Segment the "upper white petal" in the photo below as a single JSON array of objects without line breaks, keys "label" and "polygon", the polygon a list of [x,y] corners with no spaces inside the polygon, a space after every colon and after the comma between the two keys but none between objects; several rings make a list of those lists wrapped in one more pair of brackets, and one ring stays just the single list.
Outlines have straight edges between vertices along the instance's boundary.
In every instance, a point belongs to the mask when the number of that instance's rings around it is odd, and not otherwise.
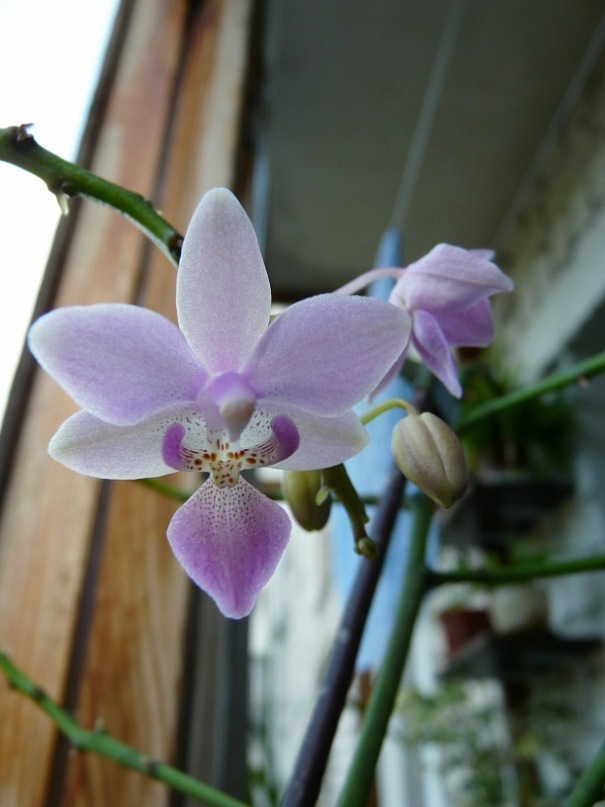
[{"label": "upper white petal", "polygon": [[233,194],[225,188],[217,188],[205,194],[195,211],[185,236],[177,278],[177,309],[180,326],[194,352],[204,367],[211,372],[237,371],[247,359],[267,326],[269,320],[271,297],[269,281],[253,227],[247,215]]}]

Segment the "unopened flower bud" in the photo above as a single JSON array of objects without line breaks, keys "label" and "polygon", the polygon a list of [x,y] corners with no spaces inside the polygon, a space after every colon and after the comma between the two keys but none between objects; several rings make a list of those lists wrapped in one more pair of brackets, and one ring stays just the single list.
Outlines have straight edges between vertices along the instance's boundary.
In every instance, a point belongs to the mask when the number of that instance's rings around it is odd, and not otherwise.
[{"label": "unopened flower bud", "polygon": [[312,471],[285,471],[282,476],[282,491],[285,499],[289,506],[296,521],[307,531],[321,530],[327,522],[330,514],[331,500],[329,496],[325,497],[321,503],[317,504],[317,498],[322,486],[321,472],[317,470]]},{"label": "unopened flower bud", "polygon": [[438,417],[430,413],[409,414],[394,427],[392,438],[392,451],[396,464],[407,478],[434,501],[445,508],[449,508],[465,494],[468,483],[467,467],[461,443],[451,428]]}]

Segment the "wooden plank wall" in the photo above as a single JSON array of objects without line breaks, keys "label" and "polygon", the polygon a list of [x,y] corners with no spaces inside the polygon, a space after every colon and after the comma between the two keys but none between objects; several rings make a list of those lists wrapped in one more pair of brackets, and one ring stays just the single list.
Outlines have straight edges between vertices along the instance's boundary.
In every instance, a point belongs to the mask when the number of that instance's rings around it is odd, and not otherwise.
[{"label": "wooden plank wall", "polygon": [[[73,709],[83,724],[90,727],[100,720],[111,733],[156,758],[173,760],[179,716],[189,584],[168,549],[164,532],[176,504],[134,483],[109,483],[78,476],[48,458],[45,446],[57,427],[76,407],[43,372],[35,373],[4,498],[0,524],[0,647],[52,696]],[[211,186],[233,184],[247,57],[252,0],[131,0],[125,41],[91,167],[98,173],[144,194],[160,205],[166,217],[182,230],[201,194]],[[0,683],[0,806],[5,807],[105,807],[109,805],[169,805],[167,788],[105,760],[67,750],[44,714]],[[55,305],[134,301],[174,318],[175,269],[125,220],[96,204],[84,204],[68,248]]]}]

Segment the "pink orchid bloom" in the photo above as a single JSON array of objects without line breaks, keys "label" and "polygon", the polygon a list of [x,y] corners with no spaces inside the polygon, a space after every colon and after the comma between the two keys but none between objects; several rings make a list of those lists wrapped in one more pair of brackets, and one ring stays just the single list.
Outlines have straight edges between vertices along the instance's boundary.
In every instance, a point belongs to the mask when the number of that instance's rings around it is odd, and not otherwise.
[{"label": "pink orchid bloom", "polygon": [[50,442],[49,454],[75,471],[95,477],[126,479],[159,476],[179,470],[207,471],[210,476],[174,516],[166,533],[176,558],[190,577],[213,598],[225,615],[237,618],[249,614],[259,592],[272,575],[289,539],[291,524],[284,510],[239,476],[243,470],[274,465],[282,469],[305,470],[336,465],[356,453],[368,442],[365,430],[351,409],[376,386],[400,353],[402,335],[411,328],[408,315],[380,301],[326,294],[293,305],[269,325],[271,288],[252,225],[234,196],[223,188],[204,195],[187,230],[177,280],[177,311],[180,328],[156,312],[130,305],[108,304],[58,309],[36,320],[29,333],[29,346],[40,364],[83,408],[64,422]]},{"label": "pink orchid bloom", "polygon": [[460,397],[462,393],[452,349],[457,346],[484,347],[490,344],[494,337],[494,324],[488,297],[495,293],[513,291],[513,282],[491,261],[492,253],[487,250],[468,250],[446,244],[439,244],[423,257],[406,268],[379,268],[371,270],[338,290],[342,294],[353,294],[379,277],[390,276],[397,280],[388,302],[409,313],[412,323],[411,335],[405,330],[401,336],[402,350],[398,359],[378,388],[382,389],[399,371],[410,348],[414,348],[424,363],[442,382],[453,395]]}]

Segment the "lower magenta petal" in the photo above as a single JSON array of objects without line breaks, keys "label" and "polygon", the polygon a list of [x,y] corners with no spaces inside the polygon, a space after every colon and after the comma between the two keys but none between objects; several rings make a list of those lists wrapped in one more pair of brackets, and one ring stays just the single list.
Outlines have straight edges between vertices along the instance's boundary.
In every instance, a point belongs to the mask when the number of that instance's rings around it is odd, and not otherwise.
[{"label": "lower magenta petal", "polygon": [[180,422],[174,422],[167,430],[162,443],[162,456],[165,463],[172,468],[179,471],[188,470],[193,470],[186,466],[181,455],[181,447],[183,439],[186,433],[185,427]]},{"label": "lower magenta petal", "polygon": [[427,368],[440,379],[453,396],[460,397],[462,392],[453,355],[445,337],[436,320],[432,315],[424,311],[415,311],[413,317],[413,344]]},{"label": "lower magenta petal", "polygon": [[196,584],[213,598],[224,615],[233,618],[242,618],[249,614],[260,591],[271,577],[287,545],[291,530],[290,520],[283,508],[263,495],[240,477],[236,486],[220,488],[210,479],[176,512],[168,528],[168,540],[179,563]]}]

